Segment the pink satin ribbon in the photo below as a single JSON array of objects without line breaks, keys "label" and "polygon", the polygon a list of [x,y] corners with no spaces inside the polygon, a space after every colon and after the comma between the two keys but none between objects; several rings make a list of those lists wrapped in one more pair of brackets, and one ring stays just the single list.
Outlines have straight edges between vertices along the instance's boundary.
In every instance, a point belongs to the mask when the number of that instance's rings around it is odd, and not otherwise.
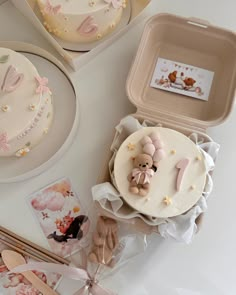
[{"label": "pink satin ribbon", "polygon": [[152,169],[149,169],[145,171],[140,170],[139,168],[135,168],[134,170],[133,168],[132,175],[135,179],[136,183],[139,184],[140,179],[143,174],[144,176],[144,183],[142,184],[150,183],[152,176],[153,178],[154,172]]},{"label": "pink satin ribbon", "polygon": [[76,292],[75,291],[74,295],[116,295],[115,293],[102,287],[98,284],[98,282],[95,277],[96,277],[96,274],[93,278],[86,270],[80,268],[70,267],[71,266],[62,265],[51,263],[40,262],[36,262],[34,263],[30,263],[22,265],[19,266],[11,270],[11,273],[22,273],[26,271],[38,270],[39,271],[52,272],[60,274],[70,279],[84,281],[85,285]]}]

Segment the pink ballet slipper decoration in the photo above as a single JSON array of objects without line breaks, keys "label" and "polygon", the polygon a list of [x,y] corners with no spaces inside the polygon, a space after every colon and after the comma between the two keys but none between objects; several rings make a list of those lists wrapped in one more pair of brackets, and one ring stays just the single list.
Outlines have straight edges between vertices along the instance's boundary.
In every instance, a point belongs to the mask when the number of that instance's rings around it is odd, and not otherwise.
[{"label": "pink ballet slipper decoration", "polygon": [[2,84],[1,89],[4,92],[12,92],[19,87],[24,77],[24,74],[22,73],[18,73],[16,69],[16,68],[11,65],[10,65],[7,70]]},{"label": "pink ballet slipper decoration", "polygon": [[77,30],[79,33],[80,34],[84,36],[90,36],[96,34],[96,33],[98,30],[98,25],[94,23],[94,17],[90,16],[88,16],[81,24]]},{"label": "pink ballet slipper decoration", "polygon": [[153,156],[155,152],[155,148],[153,144],[151,143],[146,143],[143,147],[143,151],[144,153],[149,155],[152,156]]},{"label": "pink ballet slipper decoration", "polygon": [[158,162],[165,158],[166,154],[164,150],[163,149],[159,149],[158,151],[157,149],[153,156],[153,158],[154,162]]},{"label": "pink ballet slipper decoration", "polygon": [[53,15],[57,15],[61,9],[61,5],[53,6],[52,5],[49,0],[47,0],[46,3],[45,8],[44,6],[44,11],[46,14]]},{"label": "pink ballet slipper decoration", "polygon": [[0,151],[1,149],[4,153],[5,152],[9,151],[10,147],[8,143],[8,137],[6,132],[2,133],[0,133]]},{"label": "pink ballet slipper decoration", "polygon": [[122,7],[123,3],[123,1],[121,0],[104,0],[105,2],[112,5],[113,7],[113,8],[117,9],[121,7]]},{"label": "pink ballet slipper decoration", "polygon": [[36,82],[37,80],[38,86],[36,90],[37,95],[38,94],[42,94],[48,92],[51,94],[51,92],[49,88],[47,87],[48,81],[48,79],[44,77],[35,77]]}]

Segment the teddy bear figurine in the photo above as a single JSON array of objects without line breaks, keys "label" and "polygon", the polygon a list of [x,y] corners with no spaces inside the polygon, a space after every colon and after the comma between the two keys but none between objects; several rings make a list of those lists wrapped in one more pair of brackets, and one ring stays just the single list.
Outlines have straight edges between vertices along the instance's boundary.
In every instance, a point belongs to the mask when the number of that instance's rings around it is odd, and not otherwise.
[{"label": "teddy bear figurine", "polygon": [[153,165],[153,160],[151,156],[145,153],[137,155],[134,159],[134,167],[132,171],[128,176],[128,180],[130,183],[129,191],[134,194],[142,196],[146,196],[148,194],[150,187],[151,178],[152,178],[154,174],[154,170],[152,169]]},{"label": "teddy bear figurine", "polygon": [[115,263],[114,256],[114,252],[117,248],[119,243],[118,238],[118,229],[117,222],[111,218],[107,218],[103,216],[101,216],[98,218],[96,230],[93,235],[93,239],[94,245],[88,257],[89,261],[93,263],[97,263],[106,265],[110,267],[113,267]]}]

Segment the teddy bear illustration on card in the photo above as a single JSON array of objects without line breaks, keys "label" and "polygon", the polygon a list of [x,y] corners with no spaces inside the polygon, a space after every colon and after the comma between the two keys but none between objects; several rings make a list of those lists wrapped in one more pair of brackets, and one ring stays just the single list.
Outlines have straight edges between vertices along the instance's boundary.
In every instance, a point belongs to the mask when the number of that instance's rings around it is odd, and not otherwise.
[{"label": "teddy bear illustration on card", "polygon": [[145,136],[141,141],[143,153],[139,154],[133,159],[133,163],[134,167],[131,172],[128,176],[128,180],[130,184],[129,191],[133,194],[139,195],[143,197],[147,195],[150,189],[150,184],[155,172],[157,171],[159,161],[165,157],[164,145],[162,141],[157,133],[151,133],[150,136]]}]

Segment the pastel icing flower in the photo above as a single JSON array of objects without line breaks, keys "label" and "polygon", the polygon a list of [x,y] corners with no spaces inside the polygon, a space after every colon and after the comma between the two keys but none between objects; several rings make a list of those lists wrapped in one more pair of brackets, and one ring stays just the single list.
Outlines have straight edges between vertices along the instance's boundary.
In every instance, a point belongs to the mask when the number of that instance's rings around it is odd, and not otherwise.
[{"label": "pastel icing flower", "polygon": [[53,6],[50,2],[49,0],[46,0],[46,4],[44,9],[44,13],[51,15],[56,15],[60,12],[61,8],[61,5]]},{"label": "pastel icing flower", "polygon": [[11,108],[7,105],[5,105],[1,107],[1,110],[4,112],[8,112],[10,109]]},{"label": "pastel icing flower", "polygon": [[112,5],[113,7],[113,8],[117,9],[123,6],[123,0],[104,0],[105,2]]},{"label": "pastel icing flower", "polygon": [[36,82],[37,80],[38,86],[36,90],[37,95],[38,94],[42,94],[48,92],[51,94],[51,92],[49,88],[47,87],[48,83],[48,79],[45,77],[35,77]]},{"label": "pastel icing flower", "polygon": [[1,151],[5,152],[9,151],[10,147],[8,143],[8,136],[6,132],[2,132],[4,133],[0,133],[0,151],[3,150]]},{"label": "pastel icing flower", "polygon": [[15,155],[17,156],[15,157],[23,157],[27,155],[30,151],[31,150],[27,147],[25,147],[17,151]]}]

